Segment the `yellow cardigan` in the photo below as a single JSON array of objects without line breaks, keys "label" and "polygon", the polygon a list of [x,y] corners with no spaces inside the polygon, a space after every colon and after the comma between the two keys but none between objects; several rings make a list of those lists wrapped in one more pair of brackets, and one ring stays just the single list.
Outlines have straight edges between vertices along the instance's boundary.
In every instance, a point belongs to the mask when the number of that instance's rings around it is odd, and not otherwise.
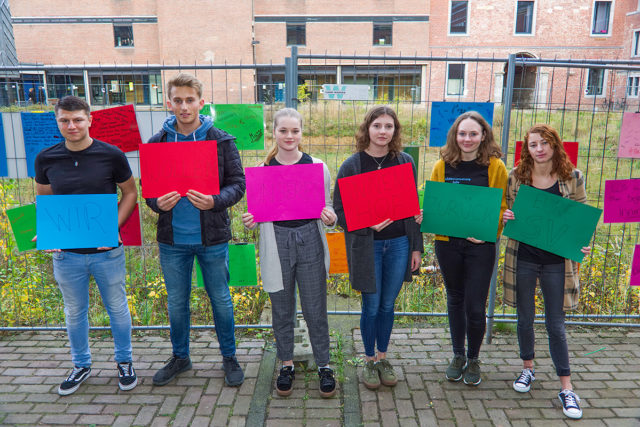
[{"label": "yellow cardigan", "polygon": [[[502,232],[503,226],[502,215],[507,208],[506,195],[506,190],[508,179],[506,167],[501,159],[492,156],[490,162],[488,169],[488,175],[489,187],[498,188],[503,190],[503,194],[501,204],[498,232],[497,237],[499,238]],[[432,181],[445,182],[445,162],[441,159],[436,162],[433,168],[430,180]],[[434,239],[439,240],[448,241],[450,237],[441,235],[436,235]]]}]

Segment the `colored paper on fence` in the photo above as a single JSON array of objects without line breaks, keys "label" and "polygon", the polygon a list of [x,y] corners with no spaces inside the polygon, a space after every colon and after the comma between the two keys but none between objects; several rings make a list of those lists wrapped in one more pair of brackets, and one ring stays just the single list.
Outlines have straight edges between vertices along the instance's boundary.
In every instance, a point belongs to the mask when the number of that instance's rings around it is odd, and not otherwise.
[{"label": "colored paper on fence", "polygon": [[279,166],[251,167],[245,169],[247,202],[247,211],[254,215],[254,222],[260,222],[320,218],[322,210],[325,205],[324,174],[323,165],[319,163]]},{"label": "colored paper on fence", "polygon": [[521,184],[512,208],[515,216],[515,220],[508,221],[504,229],[504,235],[516,240],[581,263],[584,256],[580,250],[583,247],[588,246],[603,210]]},{"label": "colored paper on fence", "polygon": [[[577,167],[578,156],[579,150],[579,142],[563,141],[563,146],[570,160],[574,167]],[[520,159],[523,141],[516,141],[515,151],[514,156],[514,166],[516,166],[520,163]]]},{"label": "colored paper on fence", "polygon": [[416,177],[416,185],[417,183],[417,178],[419,174],[420,166],[420,147],[412,146],[408,146],[403,148],[403,151],[411,156],[414,162],[416,169],[417,172]]},{"label": "colored paper on fence", "polygon": [[124,246],[141,246],[142,242],[141,231],[139,208],[137,202],[130,216],[127,220],[120,228],[120,237]]},{"label": "colored paper on fence", "polygon": [[117,194],[84,194],[82,195],[52,195],[36,196],[37,208],[36,212],[38,236],[37,249],[69,249],[107,247],[118,247],[118,227]]},{"label": "colored paper on fence", "polygon": [[412,166],[409,162],[399,165],[338,179],[338,184],[345,213],[348,231],[352,231],[376,225],[388,218],[395,220],[402,219],[419,214],[418,198]]},{"label": "colored paper on fence", "polygon": [[345,274],[349,272],[346,252],[345,237],[344,233],[339,233],[326,233],[327,240],[330,256],[330,265],[329,274]]},{"label": "colored paper on fence", "polygon": [[138,146],[142,143],[135,112],[134,106],[130,104],[96,111],[92,112],[92,122],[89,131],[91,137],[108,143],[116,146],[124,152],[129,152],[138,150]]},{"label": "colored paper on fence", "polygon": [[158,197],[173,191],[178,191],[184,197],[190,188],[206,195],[214,195],[219,194],[219,183],[217,145],[216,141],[186,141],[175,143],[159,143],[143,144],[139,146],[140,156],[141,184],[143,197],[148,198]]},{"label": "colored paper on fence", "polygon": [[212,116],[212,113],[211,104],[205,104],[201,110],[200,109],[199,114],[205,115]]},{"label": "colored paper on fence", "polygon": [[631,270],[630,285],[633,286],[640,286],[640,245],[636,245],[634,249],[632,264]]},{"label": "colored paper on fence", "polygon": [[640,179],[627,179],[625,180],[608,180],[605,182],[604,205],[604,210],[603,223],[623,223],[640,222]]},{"label": "colored paper on fence", "polygon": [[3,123],[2,115],[0,115],[0,177],[8,177],[8,168],[6,148]]},{"label": "colored paper on fence", "polygon": [[623,115],[619,139],[618,157],[623,158],[640,158],[640,113],[632,112],[625,112]]},{"label": "colored paper on fence", "polygon": [[236,138],[236,144],[239,150],[264,150],[264,135],[265,125],[264,123],[263,104],[215,104],[210,107],[214,122],[214,126],[227,132]]},{"label": "colored paper on fence", "polygon": [[6,210],[6,214],[9,219],[19,252],[37,248],[36,247],[36,242],[31,240],[36,236],[36,204],[31,204],[20,207]]},{"label": "colored paper on fence", "polygon": [[[257,272],[255,244],[229,244],[229,271],[230,277],[229,286],[257,286]],[[196,278],[196,283],[198,287],[204,287],[204,282],[201,269],[196,258],[195,262]]]},{"label": "colored paper on fence", "polygon": [[440,147],[445,145],[448,131],[455,121],[458,116],[468,111],[477,111],[491,126],[493,122],[494,104],[489,102],[432,102],[431,113],[429,139],[429,146],[434,147]]},{"label": "colored paper on fence", "polygon": [[35,177],[35,158],[40,151],[45,148],[56,144],[64,140],[58,128],[54,112],[40,113],[20,112],[27,165],[27,172],[29,177]]},{"label": "colored paper on fence", "polygon": [[503,191],[497,188],[430,181],[426,181],[424,190],[423,219],[421,227],[422,232],[431,233],[462,238],[473,237],[477,239],[492,242],[496,242],[500,215],[500,211]]}]

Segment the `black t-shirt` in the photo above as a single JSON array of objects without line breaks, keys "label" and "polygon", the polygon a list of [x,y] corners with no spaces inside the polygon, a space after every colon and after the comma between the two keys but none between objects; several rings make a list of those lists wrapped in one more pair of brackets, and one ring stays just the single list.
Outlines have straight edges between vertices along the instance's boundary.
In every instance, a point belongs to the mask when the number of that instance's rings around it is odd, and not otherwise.
[{"label": "black t-shirt", "polygon": [[[91,145],[82,151],[69,151],[63,142],[44,149],[37,156],[35,162],[36,182],[45,185],[50,185],[54,195],[92,194],[117,194],[117,183],[123,183],[133,175],[126,157],[120,149],[104,142],[94,139]],[[95,248],[71,249],[70,251],[78,253],[99,253]]]},{"label": "black t-shirt", "polygon": [[[381,169],[399,165],[400,164],[397,157],[390,154],[380,157],[374,157],[363,151],[360,154],[361,173],[363,173],[375,171]],[[374,240],[386,240],[400,237],[406,235],[404,224],[400,221],[394,221],[394,222],[379,232],[374,231]]]},{"label": "black t-shirt", "polygon": [[447,163],[445,163],[445,182],[450,183],[472,185],[488,187],[489,185],[488,170],[488,166],[479,164],[474,160],[470,161],[460,161],[456,167],[454,167]]},{"label": "black t-shirt", "polygon": [[[293,228],[308,224],[315,219],[300,219],[298,220],[294,220],[274,221],[273,223],[276,225],[289,228]],[[313,161],[310,155],[306,153],[302,153],[302,156],[299,161],[294,164],[312,164]],[[281,166],[282,164],[278,162],[274,156],[269,163],[268,166]]]},{"label": "black t-shirt", "polygon": [[[518,249],[518,255],[517,257],[518,261],[524,261],[542,265],[561,264],[566,260],[562,257],[552,253],[529,245],[524,243],[520,242]],[[542,190],[561,197],[562,196],[559,189],[559,184],[557,180],[555,184],[548,188]]]}]

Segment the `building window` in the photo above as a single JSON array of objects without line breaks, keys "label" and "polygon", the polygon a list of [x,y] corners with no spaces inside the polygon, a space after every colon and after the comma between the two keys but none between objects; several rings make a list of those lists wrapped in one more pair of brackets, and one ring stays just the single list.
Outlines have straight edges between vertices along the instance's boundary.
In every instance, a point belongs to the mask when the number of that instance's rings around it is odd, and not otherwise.
[{"label": "building window", "polygon": [[286,32],[287,42],[287,46],[296,45],[306,45],[306,24],[303,23],[299,24],[287,24]]},{"label": "building window", "polygon": [[534,1],[518,1],[517,4],[516,16],[515,33],[518,34],[533,34],[534,5]]},{"label": "building window", "polygon": [[633,34],[632,43],[632,52],[631,56],[635,57],[640,56],[640,30],[636,30]]},{"label": "building window", "polygon": [[638,97],[639,93],[640,80],[640,76],[630,76],[628,77],[627,86],[627,97]]},{"label": "building window", "polygon": [[392,45],[392,23],[373,23],[373,45],[380,46]]},{"label": "building window", "polygon": [[611,9],[611,1],[594,1],[593,17],[592,34],[595,35],[607,35],[610,33],[609,29],[610,25]]},{"label": "building window", "polygon": [[448,64],[447,75],[447,96],[460,96],[464,94],[465,64]]},{"label": "building window", "polygon": [[456,1],[451,1],[450,16],[450,23],[449,34],[467,34],[468,8],[468,1]]},{"label": "building window", "polygon": [[591,96],[601,96],[603,93],[605,70],[603,69],[590,68],[588,71],[588,77],[587,82],[586,95]]},{"label": "building window", "polygon": [[133,30],[132,25],[113,25],[114,33],[114,43],[115,47],[133,47],[134,45]]}]

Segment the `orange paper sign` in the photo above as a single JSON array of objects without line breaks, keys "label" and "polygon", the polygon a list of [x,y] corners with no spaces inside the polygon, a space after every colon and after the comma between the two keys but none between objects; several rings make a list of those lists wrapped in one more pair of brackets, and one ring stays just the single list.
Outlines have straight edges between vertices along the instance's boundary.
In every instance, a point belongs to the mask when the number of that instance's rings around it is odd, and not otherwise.
[{"label": "orange paper sign", "polygon": [[349,272],[346,253],[345,237],[343,233],[326,233],[327,242],[330,254],[330,265],[329,274],[344,274]]}]

